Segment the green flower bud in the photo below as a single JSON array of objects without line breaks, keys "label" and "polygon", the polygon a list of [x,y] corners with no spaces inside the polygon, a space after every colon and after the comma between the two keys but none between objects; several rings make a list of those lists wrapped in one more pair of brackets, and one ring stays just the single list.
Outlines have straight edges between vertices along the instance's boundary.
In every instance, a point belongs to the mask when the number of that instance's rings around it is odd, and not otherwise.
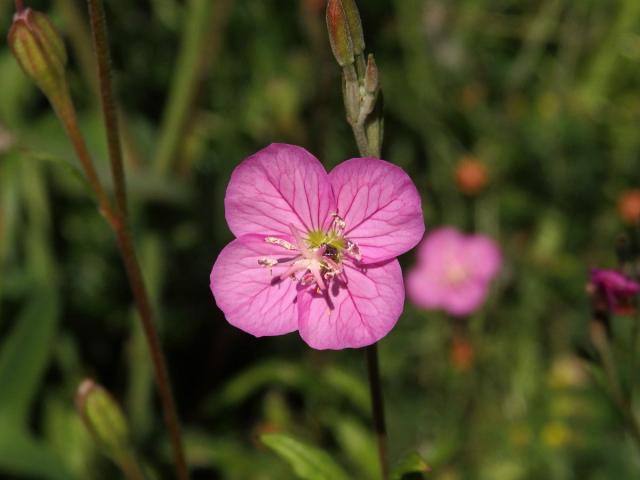
[{"label": "green flower bud", "polygon": [[361,18],[355,0],[342,0],[343,9],[347,19],[353,47],[354,55],[361,55],[365,48],[365,44]]},{"label": "green flower bud", "polygon": [[375,96],[378,92],[380,87],[379,82],[379,72],[373,54],[369,54],[368,56],[365,75],[364,81],[365,91],[369,94]]},{"label": "green flower bud", "polygon": [[92,380],[88,379],[82,382],[78,389],[76,396],[76,406],[84,424],[98,445],[103,449],[105,454],[118,462],[130,455],[132,450],[132,443],[129,428],[125,417],[121,409],[113,397],[101,386],[97,384]]},{"label": "green flower bud", "polygon": [[18,12],[14,15],[13,22],[8,35],[8,42],[15,57],[23,70],[53,102],[60,95],[66,95],[67,90],[65,72],[67,56],[63,40],[45,14],[28,8]]}]

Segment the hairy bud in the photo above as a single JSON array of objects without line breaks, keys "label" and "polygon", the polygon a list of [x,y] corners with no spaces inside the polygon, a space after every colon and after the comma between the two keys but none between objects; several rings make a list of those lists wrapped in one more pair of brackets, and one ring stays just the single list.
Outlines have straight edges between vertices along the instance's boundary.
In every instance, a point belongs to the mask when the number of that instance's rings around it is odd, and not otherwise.
[{"label": "hairy bud", "polygon": [[92,380],[88,379],[82,382],[78,389],[76,396],[76,406],[83,422],[93,438],[108,456],[116,460],[120,459],[127,455],[131,449],[131,439],[128,425],[125,417],[120,407],[110,393]]},{"label": "hairy bud", "polygon": [[13,54],[24,71],[52,101],[62,94],[67,94],[65,71],[67,62],[67,56],[63,40],[45,14],[27,8],[18,12],[14,15],[13,22],[8,35],[8,42]]}]

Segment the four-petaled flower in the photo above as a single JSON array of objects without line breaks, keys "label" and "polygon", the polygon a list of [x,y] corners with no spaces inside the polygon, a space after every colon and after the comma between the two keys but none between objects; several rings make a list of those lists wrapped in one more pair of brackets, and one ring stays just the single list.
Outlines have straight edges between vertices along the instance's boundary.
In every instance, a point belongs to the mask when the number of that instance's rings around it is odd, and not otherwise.
[{"label": "four-petaled flower", "polygon": [[312,347],[318,349],[358,348],[375,343],[392,329],[403,309],[404,289],[401,269],[396,257],[414,247],[422,238],[424,226],[420,197],[411,179],[401,168],[379,159],[357,158],[343,162],[327,174],[320,162],[303,148],[281,144],[273,144],[241,162],[232,174],[225,198],[225,212],[228,225],[236,238],[221,251],[211,271],[210,285],[217,304],[231,324],[257,337],[286,334],[298,330],[303,339]]},{"label": "four-petaled flower", "polygon": [[441,309],[454,316],[465,316],[471,314],[482,305],[488,293],[490,282],[500,269],[502,262],[502,256],[499,248],[493,240],[483,235],[466,235],[453,228],[445,227],[435,230],[429,234],[418,248],[417,264],[409,273],[407,280],[407,289],[410,298],[417,306],[428,309]]},{"label": "four-petaled flower", "polygon": [[597,296],[606,306],[609,311],[619,315],[629,315],[635,313],[636,308],[635,301],[640,291],[640,283],[615,270],[597,269],[593,269],[590,273],[590,283],[593,291]]}]

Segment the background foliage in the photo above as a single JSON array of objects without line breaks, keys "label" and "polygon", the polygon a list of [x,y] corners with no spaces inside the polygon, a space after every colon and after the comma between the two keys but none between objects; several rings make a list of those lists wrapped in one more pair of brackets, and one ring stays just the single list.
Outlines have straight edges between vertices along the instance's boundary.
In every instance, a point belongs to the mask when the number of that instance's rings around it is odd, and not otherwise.
[{"label": "background foliage", "polygon": [[[506,266],[487,306],[461,326],[440,313],[418,311],[409,304],[395,330],[380,344],[392,459],[417,451],[432,465],[431,479],[632,479],[640,474],[640,457],[583,358],[590,354],[586,331],[590,313],[583,289],[590,266],[615,266],[614,241],[625,229],[615,212],[618,194],[640,183],[640,1],[631,0],[371,0],[359,2],[369,50],[376,54],[385,93],[387,134],[383,156],[407,169],[421,191],[428,228],[445,223],[474,228],[498,238],[506,253]],[[314,352],[295,335],[257,340],[230,327],[216,308],[208,288],[209,270],[218,252],[232,238],[225,223],[222,198],[232,168],[245,157],[274,140],[304,145],[329,167],[357,153],[341,104],[339,72],[326,41],[323,1],[157,0],[138,2],[106,1],[118,93],[122,107],[134,230],[156,306],[185,430],[188,454],[198,479],[293,479],[292,468],[258,440],[261,433],[286,432],[312,448],[323,447],[334,460],[323,463],[332,478],[377,478],[377,460],[369,423],[369,403],[362,351]],[[153,388],[147,354],[111,232],[97,213],[68,142],[41,94],[28,82],[3,44],[0,48],[0,474],[15,478],[115,478],[119,474],[91,445],[73,409],[73,394],[82,377],[92,376],[108,387],[126,408],[141,455],[162,478],[169,478],[169,451]],[[63,32],[71,53],[70,80],[90,145],[106,178],[108,172],[105,143],[94,93],[95,83],[83,1],[31,1],[29,5],[49,13]],[[467,155],[486,162],[492,176],[489,190],[472,203],[457,191],[453,178],[455,164]],[[476,353],[470,368],[452,361],[452,338],[464,331]],[[0,31],[7,32],[14,6],[6,0],[0,3]],[[614,326],[620,343],[636,318],[619,319]]]}]

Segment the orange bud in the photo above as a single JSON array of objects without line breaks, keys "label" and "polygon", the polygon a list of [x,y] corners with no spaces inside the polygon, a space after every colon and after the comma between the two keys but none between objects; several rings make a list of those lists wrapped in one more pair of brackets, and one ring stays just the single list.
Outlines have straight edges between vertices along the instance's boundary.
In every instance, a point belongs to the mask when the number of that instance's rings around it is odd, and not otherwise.
[{"label": "orange bud", "polygon": [[359,13],[354,0],[329,0],[327,4],[326,19],[331,47],[335,57],[340,66],[352,65],[355,61],[355,55],[361,54],[364,50],[365,45],[362,27]]},{"label": "orange bud", "polygon": [[618,202],[618,212],[623,221],[628,224],[634,224],[640,222],[640,189],[633,189],[623,192],[620,196]]},{"label": "orange bud", "polygon": [[467,339],[461,336],[455,336],[453,339],[450,353],[451,361],[456,370],[461,371],[467,371],[472,367],[475,355],[473,347]]},{"label": "orange bud", "polygon": [[457,165],[455,173],[455,179],[459,190],[468,195],[476,195],[481,192],[486,188],[488,181],[488,170],[484,162],[474,157],[463,157]]},{"label": "orange bud", "polygon": [[17,12],[14,16],[12,25],[8,35],[8,42],[13,54],[24,71],[51,100],[67,90],[66,85],[65,71],[67,60],[67,56],[63,40],[45,14],[27,8]]}]

